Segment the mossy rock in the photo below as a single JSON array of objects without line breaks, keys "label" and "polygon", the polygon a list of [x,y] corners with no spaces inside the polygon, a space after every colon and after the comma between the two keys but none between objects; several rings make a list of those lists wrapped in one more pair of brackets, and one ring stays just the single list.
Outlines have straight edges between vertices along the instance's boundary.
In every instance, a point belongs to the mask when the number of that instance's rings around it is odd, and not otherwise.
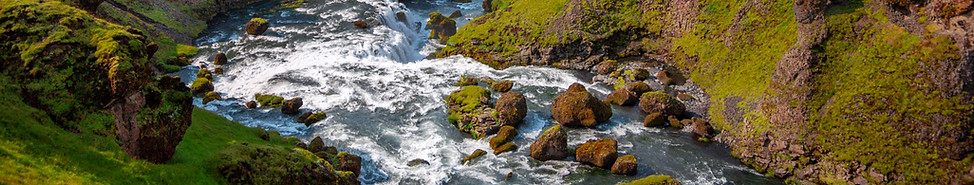
[{"label": "mossy rock", "polygon": [[212,83],[209,79],[205,78],[196,78],[198,79],[194,80],[190,88],[190,89],[194,95],[202,96],[203,95],[208,92],[212,92],[214,89],[214,87]]},{"label": "mossy rock", "polygon": [[500,130],[495,136],[490,139],[489,143],[491,148],[496,150],[498,147],[511,141],[516,137],[517,133],[516,129],[514,127],[510,126],[503,126]]},{"label": "mossy rock", "polygon": [[645,127],[656,127],[665,126],[667,122],[667,118],[660,113],[649,113],[645,118],[643,123]]},{"label": "mossy rock", "polygon": [[637,69],[633,69],[632,72],[631,79],[635,80],[636,81],[640,81],[648,79],[650,76],[651,75],[647,69],[643,68],[635,68]]},{"label": "mossy rock", "polygon": [[407,166],[412,167],[419,165],[429,165],[431,164],[427,161],[426,160],[417,158],[418,159],[409,160],[411,161],[407,162]]},{"label": "mossy rock", "polygon": [[468,86],[477,85],[480,80],[476,78],[472,77],[465,76],[461,76],[460,80],[456,83],[454,83],[455,86],[459,86],[463,87],[464,86]]},{"label": "mossy rock", "polygon": [[570,86],[567,91],[556,96],[552,103],[551,112],[556,121],[565,126],[581,126],[590,127],[606,121],[612,116],[612,110],[608,103],[599,100],[588,92],[581,84],[575,83]]},{"label": "mossy rock", "polygon": [[639,81],[641,82],[638,82],[630,83],[626,85],[626,89],[633,93],[637,96],[639,96],[647,92],[649,92],[653,91],[647,83]]},{"label": "mossy rock", "polygon": [[213,163],[218,174],[232,184],[273,184],[284,183],[307,184],[330,184],[337,181],[338,177],[331,165],[305,150],[296,148],[292,149],[276,146],[241,143],[237,143],[230,146],[208,160]]},{"label": "mossy rock", "polygon": [[441,44],[445,44],[448,39],[457,33],[457,29],[456,22],[452,19],[438,12],[434,12],[429,14],[430,19],[427,23],[426,28],[432,30],[430,34],[430,39],[440,39]]},{"label": "mossy rock", "polygon": [[318,137],[316,137],[309,143],[308,150],[314,153],[320,152],[324,152],[326,149],[322,138]]},{"label": "mossy rock", "polygon": [[307,126],[311,126],[311,125],[320,121],[326,118],[327,118],[327,114],[323,112],[318,112],[314,113],[310,112],[303,112],[302,114],[298,116],[296,121],[299,123],[303,123]]},{"label": "mossy rock", "polygon": [[[459,10],[457,10],[455,11],[449,15],[449,18],[458,18],[463,16],[462,12]],[[466,0],[468,1],[470,0]]]},{"label": "mossy rock", "polygon": [[637,173],[637,168],[638,164],[636,158],[632,155],[626,155],[618,158],[612,166],[610,171],[614,174],[625,175],[632,175],[636,173]]},{"label": "mossy rock", "polygon": [[526,99],[521,92],[513,91],[503,93],[497,101],[494,109],[497,114],[497,121],[504,125],[511,125],[511,126],[520,124],[527,115],[527,106]]},{"label": "mossy rock", "polygon": [[341,171],[347,171],[354,172],[355,176],[359,176],[361,171],[362,162],[362,158],[360,156],[352,154],[345,152],[341,152],[336,155],[337,159],[336,170]]},{"label": "mossy rock", "polygon": [[621,183],[618,185],[683,185],[678,181],[674,179],[673,180],[670,176],[664,175],[651,175],[644,178],[626,183]]},{"label": "mossy rock", "polygon": [[223,68],[221,67],[216,67],[213,72],[213,74],[218,75],[224,74],[225,72]]},{"label": "mossy rock", "polygon": [[600,63],[596,66],[596,73],[599,75],[607,75],[617,70],[618,68],[618,63],[614,60],[607,60]]},{"label": "mossy rock", "polygon": [[479,149],[477,149],[469,155],[465,157],[461,160],[461,164],[465,164],[469,161],[477,158],[486,154],[487,154],[487,152],[483,150]]},{"label": "mossy rock", "polygon": [[676,115],[678,116],[683,114],[685,110],[685,105],[681,102],[673,97],[665,93],[661,92],[649,92],[643,94],[640,98],[639,106],[643,112],[648,113],[660,113],[667,116],[670,115]]},{"label": "mossy rock", "polygon": [[218,53],[215,57],[213,63],[216,65],[223,65],[227,64],[228,60],[226,54],[224,53]]},{"label": "mossy rock", "polygon": [[262,35],[269,27],[269,23],[267,20],[260,18],[252,18],[246,25],[246,32],[250,35]]},{"label": "mossy rock", "polygon": [[715,131],[714,129],[709,122],[709,121],[695,117],[691,119],[691,127],[693,128],[693,132],[699,137],[704,138],[710,138],[714,136],[715,135]]},{"label": "mossy rock", "polygon": [[676,128],[681,129],[685,126],[684,125],[676,116],[672,115],[671,115],[667,117],[668,123],[671,125],[669,126]]},{"label": "mossy rock", "polygon": [[494,154],[497,155],[498,155],[505,152],[512,152],[516,150],[518,146],[513,143],[506,143],[494,149]]},{"label": "mossy rock", "polygon": [[218,100],[222,100],[222,98],[219,93],[218,93],[211,91],[210,92],[206,92],[203,97],[203,104],[206,104],[213,101]]},{"label": "mossy rock", "polygon": [[613,92],[608,95],[607,94],[606,101],[607,101],[613,104],[624,106],[629,106],[634,104],[638,101],[638,97],[633,93],[628,90],[624,89],[620,89],[620,90],[613,91]]},{"label": "mossy rock", "polygon": [[599,167],[604,168],[610,168],[614,163],[618,155],[617,150],[617,142],[613,139],[599,139],[597,140],[590,140],[578,146],[576,150],[576,160],[582,163],[589,164]]},{"label": "mossy rock", "polygon": [[568,157],[572,153],[569,149],[567,143],[567,132],[562,129],[561,125],[555,125],[543,132],[536,141],[532,143],[529,149],[531,157],[539,161],[558,160]]},{"label": "mossy rock", "polygon": [[299,110],[302,105],[303,107],[303,100],[301,97],[297,97],[290,100],[285,101],[283,102],[281,107],[282,113],[292,115],[299,113]]},{"label": "mossy rock", "polygon": [[207,69],[209,68],[204,67],[200,67],[200,69],[197,73],[196,77],[199,78],[204,78],[212,81],[213,79],[214,81],[213,74]]},{"label": "mossy rock", "polygon": [[284,99],[283,97],[273,95],[255,94],[255,100],[259,102],[261,106],[266,107],[270,107],[279,108],[283,105]]}]

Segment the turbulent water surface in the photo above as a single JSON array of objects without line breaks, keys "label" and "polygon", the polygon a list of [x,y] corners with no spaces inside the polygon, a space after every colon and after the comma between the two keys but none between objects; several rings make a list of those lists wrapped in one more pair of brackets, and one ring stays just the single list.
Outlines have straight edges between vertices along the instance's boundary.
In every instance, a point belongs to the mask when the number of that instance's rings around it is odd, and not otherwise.
[{"label": "turbulent water surface", "polygon": [[[614,114],[610,121],[595,128],[569,128],[569,145],[578,145],[590,139],[611,138],[618,140],[620,155],[633,154],[639,160],[638,175],[630,176],[612,175],[606,170],[579,164],[572,158],[561,161],[538,162],[529,156],[528,147],[545,128],[555,124],[549,111],[553,97],[573,83],[581,83],[601,99],[611,91],[605,84],[590,84],[591,76],[586,73],[542,67],[515,67],[504,70],[494,70],[469,58],[458,56],[430,60],[424,58],[438,46],[427,41],[428,31],[422,29],[429,12],[440,11],[447,14],[459,9],[466,15],[457,19],[461,25],[482,14],[479,0],[469,3],[460,4],[447,0],[392,1],[388,0],[310,0],[301,8],[279,11],[261,16],[270,21],[271,27],[263,36],[246,36],[242,28],[253,14],[270,9],[270,3],[258,4],[217,17],[194,43],[202,49],[195,59],[195,65],[209,64],[217,52],[226,52],[231,61],[224,67],[226,74],[216,76],[215,89],[228,99],[203,105],[200,99],[195,100],[195,105],[218,113],[245,125],[275,130],[307,140],[319,135],[328,144],[361,156],[364,160],[361,182],[368,184],[610,184],[632,180],[655,174],[669,175],[687,184],[778,184],[779,180],[763,177],[731,157],[725,146],[694,141],[688,133],[670,129],[644,128],[641,123],[644,114],[635,108],[613,106]],[[497,155],[488,154],[463,166],[459,160],[476,149],[489,150],[487,139],[474,140],[448,123],[444,97],[459,88],[451,85],[462,75],[515,81],[515,90],[523,92],[527,98],[529,111],[524,123],[517,128],[520,134],[513,142],[520,147],[516,152]],[[303,109],[328,112],[328,118],[310,127],[295,122],[295,116],[285,115],[274,109],[246,109],[242,104],[253,99],[254,93],[275,94],[286,98],[303,97]],[[381,24],[368,29],[355,28],[351,21],[374,19]],[[177,73],[188,83],[192,81],[198,68],[189,66]],[[419,158],[429,161],[430,165],[407,167],[407,161]],[[407,12],[408,23],[396,21],[396,12]],[[505,180],[505,176],[512,172],[514,177]]]}]

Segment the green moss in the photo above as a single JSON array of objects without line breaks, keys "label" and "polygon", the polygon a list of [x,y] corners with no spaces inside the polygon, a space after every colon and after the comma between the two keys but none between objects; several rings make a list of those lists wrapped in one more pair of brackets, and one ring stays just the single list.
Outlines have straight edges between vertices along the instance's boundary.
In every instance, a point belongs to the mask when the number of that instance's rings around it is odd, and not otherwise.
[{"label": "green moss", "polygon": [[199,49],[196,47],[187,45],[177,44],[176,46],[176,50],[177,56],[182,57],[189,57],[194,56],[198,53]]},{"label": "green moss", "polygon": [[484,150],[478,149],[471,154],[465,157],[461,160],[461,164],[465,164],[469,161],[473,159],[475,159],[488,153]]},{"label": "green moss", "polygon": [[283,97],[273,95],[255,94],[255,99],[259,102],[261,106],[266,106],[270,107],[279,108],[283,105],[284,99]]},{"label": "green moss", "polygon": [[476,107],[481,105],[480,101],[481,97],[490,97],[490,91],[482,87],[472,85],[463,87],[460,91],[452,93],[446,98],[446,102],[459,105],[459,109],[455,110],[451,110],[451,113],[459,112],[468,113],[474,111]]},{"label": "green moss", "polygon": [[258,24],[268,24],[268,21],[262,18],[253,18],[249,21],[252,22],[254,22]]},{"label": "green moss", "polygon": [[669,185],[680,184],[679,182],[669,176],[665,175],[651,175],[644,178],[630,182],[626,183],[620,183],[620,185]]}]

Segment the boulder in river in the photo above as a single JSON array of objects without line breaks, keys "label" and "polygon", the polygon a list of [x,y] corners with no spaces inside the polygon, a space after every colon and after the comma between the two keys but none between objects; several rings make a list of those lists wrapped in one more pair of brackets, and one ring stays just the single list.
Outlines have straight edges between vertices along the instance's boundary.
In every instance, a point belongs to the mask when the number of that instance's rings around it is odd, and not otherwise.
[{"label": "boulder in river", "polygon": [[327,117],[326,113],[320,112],[313,113],[311,112],[304,112],[298,116],[296,121],[299,123],[303,123],[307,126],[311,126],[313,124],[318,122],[323,119],[328,118]]},{"label": "boulder in river", "polygon": [[252,109],[257,107],[257,105],[256,101],[250,100],[252,101],[249,101],[246,105],[247,108]]},{"label": "boulder in river", "polygon": [[669,115],[667,118],[668,122],[669,123],[671,127],[678,128],[683,128],[683,124],[682,123],[677,117],[673,115]]},{"label": "boulder in river", "polygon": [[494,91],[501,92],[507,92],[512,89],[513,85],[513,82],[509,80],[505,80],[503,81],[497,82],[491,85],[491,87]]},{"label": "boulder in river", "polygon": [[638,165],[636,158],[632,155],[626,155],[618,158],[617,159],[613,165],[610,170],[612,174],[627,175],[632,175],[636,173],[637,171],[637,163]]},{"label": "boulder in river", "polygon": [[228,60],[226,54],[224,53],[218,53],[215,57],[213,63],[216,65],[224,65],[226,64]]},{"label": "boulder in river", "polygon": [[400,11],[396,13],[397,20],[401,22],[406,23],[408,22],[407,17],[405,13]]},{"label": "boulder in river", "polygon": [[491,148],[495,150],[502,145],[508,143],[514,139],[517,134],[517,132],[515,128],[511,126],[503,126],[500,130],[495,136],[490,139],[489,143]]},{"label": "boulder in river", "polygon": [[667,123],[667,119],[660,113],[649,113],[645,118],[643,123],[645,127],[658,127],[663,126]]},{"label": "boulder in river", "polygon": [[606,100],[607,101],[613,104],[625,106],[633,105],[637,102],[638,98],[636,95],[628,90],[624,89],[619,89],[607,95]]},{"label": "boulder in river", "polygon": [[530,146],[530,154],[532,158],[542,161],[564,159],[570,155],[567,143],[567,134],[561,127],[561,125],[555,125],[543,132],[539,138]]},{"label": "boulder in river", "polygon": [[218,93],[211,91],[210,92],[206,92],[203,96],[203,104],[206,104],[215,100],[222,100],[222,98],[219,93]]},{"label": "boulder in river", "polygon": [[197,96],[202,96],[209,92],[213,91],[214,87],[212,83],[209,79],[205,78],[197,78],[197,79],[193,81],[191,86],[190,89],[192,93],[193,94]]},{"label": "boulder in river", "polygon": [[363,20],[358,20],[360,21],[354,21],[352,22],[354,26],[356,26],[358,28],[367,28],[369,27],[368,22]]},{"label": "boulder in river", "polygon": [[500,123],[504,125],[516,125],[520,124],[525,117],[527,113],[527,108],[526,99],[521,92],[514,91],[510,91],[501,95],[501,97],[496,101],[495,109],[497,113],[497,118]]},{"label": "boulder in river", "polygon": [[645,93],[653,91],[646,82],[638,81],[640,82],[635,82],[627,84],[626,89],[633,93],[637,96],[640,96]]},{"label": "boulder in river", "polygon": [[407,163],[407,166],[411,167],[419,165],[429,165],[431,164],[427,161],[426,160],[417,158],[412,160]]},{"label": "boulder in river", "polygon": [[456,34],[457,30],[456,22],[452,19],[443,15],[438,12],[434,12],[429,14],[430,19],[427,23],[426,28],[432,30],[429,37],[431,39],[439,39],[441,44],[444,44],[452,36]]},{"label": "boulder in river", "polygon": [[692,117],[692,123],[691,127],[693,128],[693,131],[697,136],[705,138],[711,138],[714,134],[714,130],[710,123],[706,120],[694,117],[693,119]]},{"label": "boulder in river", "polygon": [[474,85],[462,87],[462,90],[455,91],[445,98],[447,105],[449,115],[448,120],[451,124],[455,124],[460,131],[470,133],[474,138],[478,138],[490,135],[496,133],[505,124],[497,120],[500,114],[489,105],[490,91],[482,87]]},{"label": "boulder in river", "polygon": [[617,150],[617,142],[613,139],[599,139],[597,140],[590,140],[578,146],[576,150],[576,160],[583,163],[590,164],[598,167],[605,168],[610,168],[614,163],[618,155]]},{"label": "boulder in river", "polygon": [[449,18],[458,18],[463,16],[462,12],[459,10],[458,10],[454,11],[454,12],[450,14]]},{"label": "boulder in river", "polygon": [[225,73],[224,69],[221,67],[216,67],[214,70],[213,74],[220,75]]},{"label": "boulder in river", "polygon": [[299,113],[300,108],[303,104],[302,98],[298,97],[297,97],[290,100],[284,101],[281,109],[284,114],[288,114],[293,115]]},{"label": "boulder in river", "polygon": [[314,153],[320,152],[324,152],[326,150],[324,144],[323,140],[319,137],[315,137],[310,143],[308,147],[308,150]]},{"label": "boulder in river", "polygon": [[284,101],[283,97],[273,95],[255,94],[255,100],[259,102],[261,107],[272,107],[277,108],[282,106]]},{"label": "boulder in river", "polygon": [[588,92],[581,84],[575,83],[570,86],[567,91],[556,96],[552,104],[551,112],[555,120],[561,124],[567,126],[581,126],[590,127],[606,121],[612,116],[612,110],[608,103],[599,100]]},{"label": "boulder in river", "polygon": [[646,113],[660,113],[667,116],[672,115],[678,116],[683,114],[685,110],[685,105],[681,102],[673,97],[665,93],[661,92],[649,92],[643,94],[640,98],[639,107]]},{"label": "boulder in river", "polygon": [[497,155],[501,154],[502,153],[510,151],[512,152],[516,150],[518,146],[513,143],[507,143],[502,145],[501,145],[496,148],[494,148],[494,154]]},{"label": "boulder in river", "polygon": [[472,153],[461,160],[461,164],[465,164],[469,161],[484,155],[488,153],[484,150],[478,149]]},{"label": "boulder in river", "polygon": [[267,20],[260,18],[253,18],[247,23],[246,28],[246,32],[250,35],[262,35],[269,28],[269,24]]},{"label": "boulder in river", "polygon": [[336,169],[338,171],[348,171],[353,172],[356,176],[360,175],[362,163],[362,158],[359,156],[345,152],[341,152],[336,155],[338,159]]}]

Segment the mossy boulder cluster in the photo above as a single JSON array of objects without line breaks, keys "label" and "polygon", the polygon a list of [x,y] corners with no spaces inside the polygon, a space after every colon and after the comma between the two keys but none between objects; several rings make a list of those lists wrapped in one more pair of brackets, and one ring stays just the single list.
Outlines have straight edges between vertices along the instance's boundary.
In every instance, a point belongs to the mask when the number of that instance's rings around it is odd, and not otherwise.
[{"label": "mossy boulder cluster", "polygon": [[571,155],[567,143],[567,132],[562,129],[561,125],[555,125],[543,132],[536,141],[533,142],[529,149],[531,157],[539,161],[556,160],[563,159]]},{"label": "mossy boulder cluster", "polygon": [[446,98],[449,116],[448,119],[449,122],[456,125],[462,132],[470,133],[475,138],[484,137],[496,133],[504,124],[497,121],[497,113],[489,105],[490,91],[480,86],[470,85],[472,86],[466,86],[459,90],[452,93]]},{"label": "mossy boulder cluster", "polygon": [[511,143],[517,135],[517,132],[515,128],[511,126],[503,126],[498,133],[489,140],[490,147],[494,150],[494,155],[498,155],[501,153],[514,150],[517,146],[513,143]]},{"label": "mossy boulder cluster", "polygon": [[[316,137],[309,145],[297,141],[293,148],[277,146],[242,143],[233,144],[208,160],[210,163],[214,163],[217,172],[231,183],[240,184],[359,184],[357,178],[361,170],[361,157],[345,152],[339,152],[333,147],[324,146],[321,137]],[[265,140],[269,140],[272,137],[282,137],[276,134],[272,136],[267,136]]]},{"label": "mossy boulder cluster", "polygon": [[270,26],[268,21],[264,19],[260,18],[252,18],[246,25],[245,29],[246,29],[247,34],[252,35],[258,36],[263,34],[269,27]]},{"label": "mossy boulder cluster", "polygon": [[432,39],[439,39],[441,44],[445,44],[451,36],[455,35],[457,32],[456,22],[452,19],[438,12],[434,12],[429,14],[429,20],[426,25],[426,29],[431,30],[429,38]]},{"label": "mossy boulder cluster", "polygon": [[612,116],[612,110],[608,103],[601,101],[589,93],[581,84],[576,83],[569,86],[567,91],[556,96],[552,103],[551,113],[559,124],[567,126],[579,126],[590,127],[606,121]]}]

